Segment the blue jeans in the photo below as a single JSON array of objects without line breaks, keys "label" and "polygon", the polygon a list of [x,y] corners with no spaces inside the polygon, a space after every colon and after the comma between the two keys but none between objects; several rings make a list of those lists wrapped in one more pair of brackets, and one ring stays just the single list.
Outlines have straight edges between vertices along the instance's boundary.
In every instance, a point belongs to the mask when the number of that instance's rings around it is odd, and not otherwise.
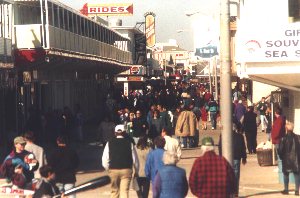
[{"label": "blue jeans", "polygon": [[279,144],[274,144],[274,146],[276,153],[277,158],[278,170],[279,168],[278,172],[282,172],[282,161],[279,156],[278,154]]},{"label": "blue jeans", "polygon": [[212,128],[216,129],[216,122],[217,112],[210,112],[210,116],[212,127]]},{"label": "blue jeans", "polygon": [[[284,178],[284,190],[288,191],[289,187],[288,188],[289,184],[289,174],[291,173],[287,172],[283,172]],[[290,172],[294,174],[295,184],[295,191],[299,191],[299,173],[295,172]]]},{"label": "blue jeans", "polygon": [[[73,183],[69,183],[65,184],[61,183],[57,183],[56,185],[61,193],[62,193],[75,187],[75,184]],[[71,194],[73,195],[69,195],[68,198],[76,198],[76,194]]]},{"label": "blue jeans", "polygon": [[193,145],[192,141],[193,143],[192,138],[194,137],[188,136],[182,137],[178,136],[177,138],[181,145],[182,143],[184,148],[189,148],[187,147],[192,148],[193,146]]},{"label": "blue jeans", "polygon": [[236,186],[235,193],[238,194],[239,192],[239,188],[240,172],[240,164],[241,160],[234,160],[233,162],[233,166],[235,177]]}]

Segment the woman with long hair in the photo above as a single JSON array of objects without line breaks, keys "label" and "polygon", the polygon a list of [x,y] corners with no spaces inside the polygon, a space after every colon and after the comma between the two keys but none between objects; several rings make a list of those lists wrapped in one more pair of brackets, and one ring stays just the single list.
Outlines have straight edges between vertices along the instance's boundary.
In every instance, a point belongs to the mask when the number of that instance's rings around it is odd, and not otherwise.
[{"label": "woman with long hair", "polygon": [[140,137],[137,143],[136,148],[139,164],[139,171],[137,176],[137,180],[139,187],[139,191],[137,191],[137,194],[139,198],[147,198],[149,193],[150,181],[146,176],[144,170],[147,157],[148,154],[151,150],[151,148],[148,142],[148,138],[147,136],[143,136],[141,137]]}]

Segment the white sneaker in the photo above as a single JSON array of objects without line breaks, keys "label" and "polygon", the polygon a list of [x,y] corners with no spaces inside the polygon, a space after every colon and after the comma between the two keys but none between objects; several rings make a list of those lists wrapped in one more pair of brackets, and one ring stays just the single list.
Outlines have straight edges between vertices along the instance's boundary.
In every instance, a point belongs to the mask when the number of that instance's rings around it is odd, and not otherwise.
[{"label": "white sneaker", "polygon": [[212,131],[213,130],[216,128],[212,127]]}]

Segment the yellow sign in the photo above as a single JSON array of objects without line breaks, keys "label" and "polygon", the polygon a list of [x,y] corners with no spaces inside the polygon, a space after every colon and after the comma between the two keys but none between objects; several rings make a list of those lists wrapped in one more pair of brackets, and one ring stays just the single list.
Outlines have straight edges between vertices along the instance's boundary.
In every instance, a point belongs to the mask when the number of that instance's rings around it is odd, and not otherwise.
[{"label": "yellow sign", "polygon": [[146,44],[148,47],[152,47],[154,46],[156,42],[155,33],[155,14],[151,12],[144,14],[145,18],[145,28],[146,40]]}]

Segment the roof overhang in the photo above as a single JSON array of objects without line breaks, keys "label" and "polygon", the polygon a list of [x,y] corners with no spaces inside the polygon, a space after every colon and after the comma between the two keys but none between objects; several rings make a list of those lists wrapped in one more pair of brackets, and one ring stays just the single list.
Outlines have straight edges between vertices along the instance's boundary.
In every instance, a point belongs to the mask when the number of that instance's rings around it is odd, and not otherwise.
[{"label": "roof overhang", "polygon": [[268,63],[246,63],[245,66],[245,74],[246,74],[253,80],[272,85],[289,89],[291,90],[300,91],[300,62],[270,62]]}]

